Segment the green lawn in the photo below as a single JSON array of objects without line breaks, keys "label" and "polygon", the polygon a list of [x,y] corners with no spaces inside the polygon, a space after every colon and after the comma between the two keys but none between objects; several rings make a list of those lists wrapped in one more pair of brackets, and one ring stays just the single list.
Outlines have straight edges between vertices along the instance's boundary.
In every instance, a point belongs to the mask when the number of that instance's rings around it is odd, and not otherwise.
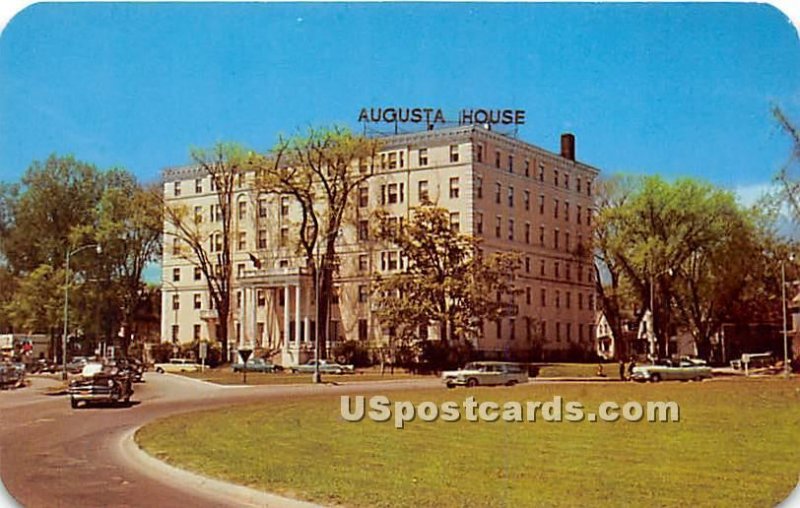
[{"label": "green lawn", "polygon": [[400,431],[390,422],[347,423],[340,417],[339,397],[302,398],[178,416],[155,422],[138,431],[137,441],[150,453],[175,465],[257,488],[326,503],[360,506],[705,506],[770,507],[781,501],[796,484],[800,470],[800,382],[796,380],[723,380],[700,383],[528,385],[514,387],[390,392],[391,401],[462,401],[471,394],[482,400],[548,401],[558,394],[566,400],[577,400],[592,410],[602,401],[674,400],[680,404],[682,421],[673,423],[541,422],[530,423],[412,422]]},{"label": "green lawn", "polygon": [[[272,373],[247,372],[247,384],[257,385],[274,384],[311,384],[313,374]],[[417,376],[398,371],[393,375],[387,370],[383,376],[377,371],[370,370],[362,373],[339,375],[322,375],[323,382],[347,383],[386,380],[409,379]],[[180,373],[185,376],[224,385],[243,384],[243,373],[233,373],[231,367],[215,369],[207,369],[203,372],[189,373]]]},{"label": "green lawn", "polygon": [[[593,377],[597,375],[597,363],[550,363],[540,365],[539,377]],[[603,363],[604,374],[609,378],[614,379],[619,379],[619,371],[618,364],[614,363]]]}]

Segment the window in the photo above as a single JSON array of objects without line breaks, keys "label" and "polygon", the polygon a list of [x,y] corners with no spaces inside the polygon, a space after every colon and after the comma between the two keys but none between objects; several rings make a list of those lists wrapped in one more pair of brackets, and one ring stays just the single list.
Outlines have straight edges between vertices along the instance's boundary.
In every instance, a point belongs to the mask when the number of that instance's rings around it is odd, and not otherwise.
[{"label": "window", "polygon": [[556,279],[560,278],[560,262],[556,261],[555,263],[554,261],[554,276]]},{"label": "window", "polygon": [[571,308],[571,292],[567,291],[566,294],[566,308],[569,309]]},{"label": "window", "polygon": [[245,173],[238,173],[237,176],[237,187],[244,187],[245,181]]},{"label": "window", "polygon": [[569,211],[570,207],[569,202],[564,201],[564,219],[565,221],[569,221]]},{"label": "window", "polygon": [[569,233],[568,231],[564,233],[564,246],[566,251],[568,252],[570,249],[570,231]]},{"label": "window", "polygon": [[564,188],[569,189],[569,174],[566,174],[566,172],[563,176],[564,184]]},{"label": "window", "polygon": [[559,175],[558,171],[554,169],[554,178],[553,182],[554,186],[558,187]]},{"label": "window", "polygon": [[531,227],[530,223],[525,223],[524,230],[524,234],[525,242],[526,244],[530,244],[531,236]]},{"label": "window", "polygon": [[510,319],[509,322],[510,331],[510,335],[509,340],[515,340],[515,319]]},{"label": "window", "polygon": [[173,343],[177,343],[179,340],[179,325],[175,324],[173,324],[171,329],[172,333],[172,339]]},{"label": "window", "polygon": [[508,191],[508,206],[513,208],[514,204],[514,188],[511,186],[509,186]]},{"label": "window", "polygon": [[586,183],[587,195],[590,196],[592,195],[591,188],[592,183],[591,181],[587,181]]},{"label": "window", "polygon": [[475,194],[477,199],[482,199],[483,194],[482,190],[483,186],[483,182],[482,177],[478,176],[475,181]]},{"label": "window", "polygon": [[560,292],[561,291],[557,290],[555,292],[555,306],[556,308],[560,308]]},{"label": "window", "polygon": [[553,248],[558,250],[559,246],[560,231],[555,229],[554,233],[554,244]]},{"label": "window", "polygon": [[499,169],[501,164],[501,156],[500,151],[496,151],[495,154],[495,167]]},{"label": "window", "polygon": [[540,292],[540,306],[542,307],[546,307],[546,289],[541,287]]},{"label": "window", "polygon": [[203,192],[203,190],[202,179],[195,179],[195,193],[199,194]]},{"label": "window", "polygon": [[457,199],[459,196],[459,177],[454,177],[449,179],[449,195],[451,199]]},{"label": "window", "polygon": [[241,278],[244,275],[245,265],[244,263],[238,263],[237,266],[237,278]]},{"label": "window", "polygon": [[581,192],[581,179],[580,177],[576,177],[576,190],[577,192]]},{"label": "window", "polygon": [[174,181],[174,196],[178,197],[179,196],[181,195],[181,183],[180,181],[176,181],[175,183]]},{"label": "window", "polygon": [[530,161],[526,159],[524,162],[524,174],[526,177],[530,177]]},{"label": "window", "polygon": [[460,231],[460,216],[459,212],[450,212],[450,228],[452,232],[457,233]]},{"label": "window", "polygon": [[531,317],[525,317],[525,321],[526,339],[529,343],[532,339],[532,326],[533,326]]},{"label": "window", "polygon": [[418,162],[419,166],[427,166],[428,164],[428,149],[426,148],[420,148],[418,152]]},{"label": "window", "polygon": [[364,254],[362,254],[358,256],[358,268],[359,272],[366,272],[368,269],[368,255]]},{"label": "window", "polygon": [[367,207],[369,204],[369,190],[368,186],[360,186],[358,190],[358,207]]},{"label": "window", "polygon": [[544,165],[540,163],[538,167],[538,178],[540,182],[544,182],[545,176],[545,169]]},{"label": "window", "polygon": [[197,266],[195,268],[194,266],[193,272],[194,280],[197,281],[201,280],[202,276],[201,268]]},{"label": "window", "polygon": [[514,240],[514,221],[513,219],[509,219],[508,235],[508,239],[512,241]]},{"label": "window", "polygon": [[397,164],[398,156],[397,152],[390,152],[388,155],[388,167],[390,170],[395,169],[397,168]]},{"label": "window", "polygon": [[238,204],[238,218],[240,221],[246,219],[247,205],[246,201],[239,201]]},{"label": "window", "polygon": [[172,254],[175,255],[179,255],[181,251],[180,240],[180,238],[175,237],[177,238],[173,238]]},{"label": "window", "polygon": [[366,319],[359,319],[358,324],[358,333],[359,341],[368,341],[368,324]]},{"label": "window", "polygon": [[501,185],[499,182],[495,184],[495,200],[496,204],[500,204],[501,202]]},{"label": "window", "polygon": [[265,229],[260,229],[258,232],[258,249],[265,249],[267,246],[267,230]]},{"label": "window", "polygon": [[214,177],[212,176],[210,180],[210,191],[212,192],[216,192],[217,188],[216,181]]},{"label": "window", "polygon": [[180,268],[173,268],[173,276],[172,278],[173,282],[177,282],[180,281]]},{"label": "window", "polygon": [[180,308],[180,300],[179,295],[176,294],[172,296],[172,309],[175,310],[179,310]]},{"label": "window", "polygon": [[258,217],[261,218],[266,218],[267,216],[267,199],[265,198],[259,198],[258,203]]},{"label": "window", "polygon": [[577,269],[577,281],[580,282],[583,280],[583,266],[582,264],[578,264]]},{"label": "window", "polygon": [[514,157],[513,155],[508,155],[508,171],[511,173],[513,173],[513,169]]},{"label": "window", "polygon": [[582,207],[579,205],[577,205],[576,208],[576,223],[580,224],[581,222],[581,215]]},{"label": "window", "polygon": [[367,220],[360,220],[358,224],[358,239],[361,241],[367,241],[369,238],[369,225]]},{"label": "window", "polygon": [[402,201],[400,198],[399,187],[398,183],[392,183],[388,185],[388,192],[387,196],[389,204],[396,204]]},{"label": "window", "polygon": [[358,288],[358,302],[361,303],[367,303],[368,299],[368,295],[367,286],[365,285],[359,285]]},{"label": "window", "polygon": [[502,237],[501,236],[501,228],[502,220],[501,216],[497,216],[496,218],[495,235],[498,238]]},{"label": "window", "polygon": [[527,287],[526,288],[526,303],[527,305],[531,305],[532,303],[532,294],[531,287],[529,286]]},{"label": "window", "polygon": [[545,197],[544,195],[540,195],[539,198],[539,211],[540,215],[543,215],[544,214],[545,204]]},{"label": "window", "polygon": [[588,297],[588,309],[591,310],[595,310],[594,305],[594,296],[593,294],[589,294]]},{"label": "window", "polygon": [[565,263],[565,276],[566,280],[570,281],[571,279],[571,264],[569,263]]},{"label": "window", "polygon": [[247,246],[246,245],[246,232],[239,232],[238,235],[237,250],[242,251],[246,250]]},{"label": "window", "polygon": [[418,184],[418,199],[420,203],[424,203],[429,202],[428,181],[426,180],[421,180]]},{"label": "window", "polygon": [[539,231],[539,242],[540,246],[544,246],[545,244],[545,230],[544,226],[540,226]]},{"label": "window", "polygon": [[544,260],[540,260],[540,276],[543,277],[545,276],[546,272],[546,261]]},{"label": "window", "polygon": [[583,310],[583,293],[578,293],[578,308],[579,310]]},{"label": "window", "polygon": [[200,309],[202,308],[202,304],[201,295],[200,293],[195,293],[193,296],[193,305],[194,309]]},{"label": "window", "polygon": [[525,269],[526,273],[530,273],[531,269],[531,258],[528,256],[526,256],[525,261]]},{"label": "window", "polygon": [[479,162],[483,162],[483,155],[484,147],[482,143],[478,143],[477,145],[476,143],[476,161]]},{"label": "window", "polygon": [[592,215],[593,211],[591,209],[587,208],[586,213],[586,224],[587,226],[591,225]]},{"label": "window", "polygon": [[387,256],[388,260],[387,265],[388,270],[393,271],[398,270],[398,253],[395,251],[390,251]]},{"label": "window", "polygon": [[367,173],[368,167],[366,161],[365,161],[361,158],[358,159],[358,163],[359,173],[363,174]]},{"label": "window", "polygon": [[495,323],[496,325],[496,333],[497,339],[501,339],[502,337],[502,322],[499,318]]},{"label": "window", "polygon": [[566,338],[569,342],[572,338],[572,334],[571,332],[572,330],[571,323],[567,323],[565,324],[566,328]]},{"label": "window", "polygon": [[281,259],[279,262],[279,267],[282,268],[288,268],[289,266],[289,261],[285,259]]},{"label": "window", "polygon": [[195,341],[199,341],[201,337],[201,325],[197,324],[193,324],[193,337]]},{"label": "window", "polygon": [[559,201],[558,199],[554,199],[554,205],[553,212],[554,218],[556,218],[557,219],[559,215]]},{"label": "window", "polygon": [[280,213],[281,217],[287,217],[289,213],[289,197],[287,196],[282,196],[280,199]]},{"label": "window", "polygon": [[279,244],[280,242],[280,247],[287,247],[289,242],[288,238],[289,234],[289,232],[288,227],[282,227],[280,231],[280,237]]},{"label": "window", "polygon": [[482,234],[483,232],[483,214],[479,212],[476,212],[475,217],[475,230],[476,234]]},{"label": "window", "polygon": [[243,294],[241,290],[236,292],[236,308],[241,308],[242,306],[242,302]]},{"label": "window", "polygon": [[[265,291],[261,289],[260,289],[256,291],[257,306],[260,307],[265,307],[266,303],[266,298]],[[263,334],[259,334],[260,337]]]},{"label": "window", "polygon": [[451,163],[455,163],[459,162],[459,146],[457,145],[451,145],[450,148],[450,161]]},{"label": "window", "polygon": [[526,190],[525,190],[523,194],[523,200],[525,212],[530,210],[530,191]]}]

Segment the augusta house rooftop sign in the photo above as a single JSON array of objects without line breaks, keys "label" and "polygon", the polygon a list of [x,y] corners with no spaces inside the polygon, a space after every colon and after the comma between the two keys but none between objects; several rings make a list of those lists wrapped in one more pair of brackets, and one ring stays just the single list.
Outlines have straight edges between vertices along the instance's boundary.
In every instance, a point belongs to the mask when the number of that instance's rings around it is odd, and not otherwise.
[{"label": "augusta house rooftop sign", "polygon": [[[409,108],[405,107],[392,107],[390,108],[362,108],[358,118],[358,122],[373,123],[388,123],[392,124],[403,123],[423,123],[427,125],[453,123],[447,121],[442,110],[438,108],[422,107]],[[525,123],[526,110],[500,109],[478,109],[463,109],[458,113],[457,120],[458,125],[483,124],[520,125]]]}]

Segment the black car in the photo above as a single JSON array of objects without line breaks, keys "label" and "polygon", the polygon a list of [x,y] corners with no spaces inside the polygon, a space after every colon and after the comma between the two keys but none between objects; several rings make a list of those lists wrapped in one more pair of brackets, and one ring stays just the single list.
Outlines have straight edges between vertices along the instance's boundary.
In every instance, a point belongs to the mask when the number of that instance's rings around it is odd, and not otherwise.
[{"label": "black car", "polygon": [[76,409],[82,401],[86,405],[98,402],[115,404],[128,403],[133,393],[132,384],[132,379],[129,373],[112,364],[90,363],[84,367],[80,376],[71,381],[68,390],[71,401],[71,406]]}]

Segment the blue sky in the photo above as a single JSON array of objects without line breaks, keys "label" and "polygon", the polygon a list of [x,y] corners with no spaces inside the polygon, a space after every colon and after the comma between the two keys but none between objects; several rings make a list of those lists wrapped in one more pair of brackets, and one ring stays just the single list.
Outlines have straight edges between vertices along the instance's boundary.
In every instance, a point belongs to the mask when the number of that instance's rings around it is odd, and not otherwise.
[{"label": "blue sky", "polygon": [[188,162],[189,148],[231,139],[261,150],[272,145],[278,134],[309,125],[343,123],[358,128],[356,118],[362,106],[433,106],[452,114],[465,106],[526,109],[528,122],[518,131],[522,139],[555,151],[562,131],[576,133],[578,158],[607,172],[660,173],[668,177],[694,175],[731,188],[749,189],[762,187],[788,157],[789,145],[770,115],[771,104],[779,104],[800,123],[800,46],[794,26],[773,6],[748,4],[93,4],[37,4],[16,15],[0,37],[0,180],[16,181],[32,161],[67,152],[101,167],[125,166],[144,180],[157,180],[162,167]]}]

